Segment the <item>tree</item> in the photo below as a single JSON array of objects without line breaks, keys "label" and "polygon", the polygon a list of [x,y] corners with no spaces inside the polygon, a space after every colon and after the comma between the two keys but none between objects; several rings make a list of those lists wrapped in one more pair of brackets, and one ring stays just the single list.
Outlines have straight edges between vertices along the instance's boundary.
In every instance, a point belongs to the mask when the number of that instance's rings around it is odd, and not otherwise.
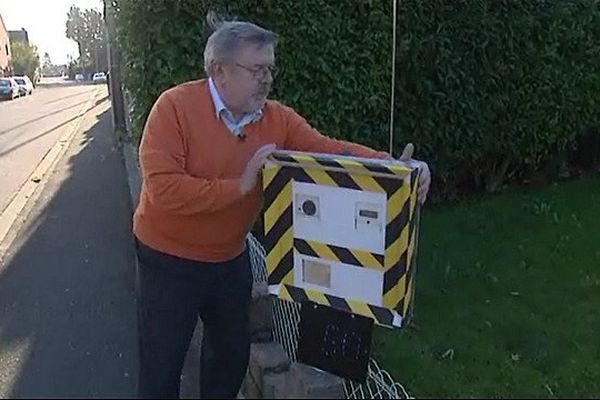
[{"label": "tree", "polygon": [[51,66],[52,64],[51,58],[48,52],[45,52],[43,58],[43,66]]},{"label": "tree", "polygon": [[16,42],[11,44],[12,64],[15,75],[27,75],[31,80],[35,82],[38,70],[40,66],[40,61],[38,51],[36,46],[31,46],[22,42]]},{"label": "tree", "polygon": [[72,5],[67,15],[66,30],[66,34],[67,38],[74,40],[78,44],[78,48],[80,57],[82,57],[84,53],[85,31],[85,21],[83,20],[83,16],[78,6]]},{"label": "tree", "polygon": [[88,72],[92,70],[97,71],[107,71],[108,65],[106,35],[104,21],[101,13],[93,9],[87,9],[83,11],[74,4],[70,9],[67,15],[66,28],[66,36],[77,43],[79,52],[79,59],[77,64],[81,66],[83,70]]},{"label": "tree", "polygon": [[45,52],[43,57],[42,68],[42,72],[44,76],[49,76],[52,74],[52,70],[53,66],[49,53]]},{"label": "tree", "polygon": [[55,77],[60,76],[67,71],[67,65],[53,64],[49,53],[45,52],[43,57],[42,66],[42,74],[47,77]]}]

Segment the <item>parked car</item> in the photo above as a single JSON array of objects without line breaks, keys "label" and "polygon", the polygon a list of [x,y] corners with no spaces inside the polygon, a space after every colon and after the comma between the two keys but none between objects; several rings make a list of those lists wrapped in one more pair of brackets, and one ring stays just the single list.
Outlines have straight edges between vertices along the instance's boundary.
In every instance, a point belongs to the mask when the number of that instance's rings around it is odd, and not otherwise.
[{"label": "parked car", "polygon": [[75,75],[75,79],[77,82],[81,82],[85,80],[84,75],[80,73]]},{"label": "parked car", "polygon": [[13,78],[0,78],[0,98],[12,100],[19,97],[19,86]]},{"label": "parked car", "polygon": [[18,84],[19,88],[19,95],[22,96],[29,94],[30,96],[32,93],[34,88],[33,84],[29,78],[28,76],[15,76],[14,79],[17,84]]},{"label": "parked car", "polygon": [[92,80],[94,84],[105,83],[107,82],[107,78],[105,73],[103,72],[98,72],[94,74]]}]

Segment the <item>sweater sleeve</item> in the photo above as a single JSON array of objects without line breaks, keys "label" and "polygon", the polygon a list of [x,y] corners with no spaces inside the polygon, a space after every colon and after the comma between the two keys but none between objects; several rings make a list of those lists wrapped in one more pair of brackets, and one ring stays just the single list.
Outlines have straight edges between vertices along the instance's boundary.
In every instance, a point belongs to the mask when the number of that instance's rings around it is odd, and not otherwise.
[{"label": "sweater sleeve", "polygon": [[365,146],[345,141],[334,139],[321,134],[315,129],[302,117],[290,108],[285,107],[286,115],[286,138],[284,146],[286,150],[304,151],[310,152],[336,154],[369,158],[377,158],[384,159],[389,158],[387,153],[383,152],[379,152]]},{"label": "sweater sleeve", "polygon": [[240,190],[240,179],[208,179],[196,177],[188,174],[185,168],[186,162],[186,154],[182,130],[178,120],[174,103],[167,92],[162,94],[152,108],[146,123],[142,140],[140,146],[140,164],[144,185],[144,189],[150,202],[154,205],[167,211],[182,215],[217,211],[230,206],[244,196]]}]

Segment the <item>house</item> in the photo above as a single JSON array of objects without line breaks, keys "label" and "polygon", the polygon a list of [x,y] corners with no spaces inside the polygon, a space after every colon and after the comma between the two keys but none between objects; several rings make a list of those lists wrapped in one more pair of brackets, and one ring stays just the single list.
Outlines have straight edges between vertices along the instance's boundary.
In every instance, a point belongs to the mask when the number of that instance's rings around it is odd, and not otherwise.
[{"label": "house", "polygon": [[8,76],[12,75],[10,63],[11,59],[9,34],[8,33],[5,26],[1,14],[0,16],[0,76]]},{"label": "house", "polygon": [[14,43],[21,42],[26,44],[29,45],[29,39],[27,29],[26,31],[24,27],[20,30],[14,31],[8,31],[9,37],[11,42]]}]

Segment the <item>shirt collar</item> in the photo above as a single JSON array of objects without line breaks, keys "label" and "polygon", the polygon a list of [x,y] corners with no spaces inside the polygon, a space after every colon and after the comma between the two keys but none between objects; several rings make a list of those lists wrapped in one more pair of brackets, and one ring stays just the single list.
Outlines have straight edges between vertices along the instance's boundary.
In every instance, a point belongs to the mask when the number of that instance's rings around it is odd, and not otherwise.
[{"label": "shirt collar", "polygon": [[209,87],[215,110],[217,118],[220,119],[221,113],[223,110],[227,110],[227,109],[220,95],[212,78],[209,78]]},{"label": "shirt collar", "polygon": [[[217,118],[221,120],[222,112],[225,111],[230,115],[233,115],[228,109],[224,103],[212,78],[211,76],[209,79],[209,87],[215,110]],[[241,120],[247,117],[251,117],[251,121],[256,121],[261,117],[263,112],[262,109],[259,109],[254,112],[242,115]]]}]

